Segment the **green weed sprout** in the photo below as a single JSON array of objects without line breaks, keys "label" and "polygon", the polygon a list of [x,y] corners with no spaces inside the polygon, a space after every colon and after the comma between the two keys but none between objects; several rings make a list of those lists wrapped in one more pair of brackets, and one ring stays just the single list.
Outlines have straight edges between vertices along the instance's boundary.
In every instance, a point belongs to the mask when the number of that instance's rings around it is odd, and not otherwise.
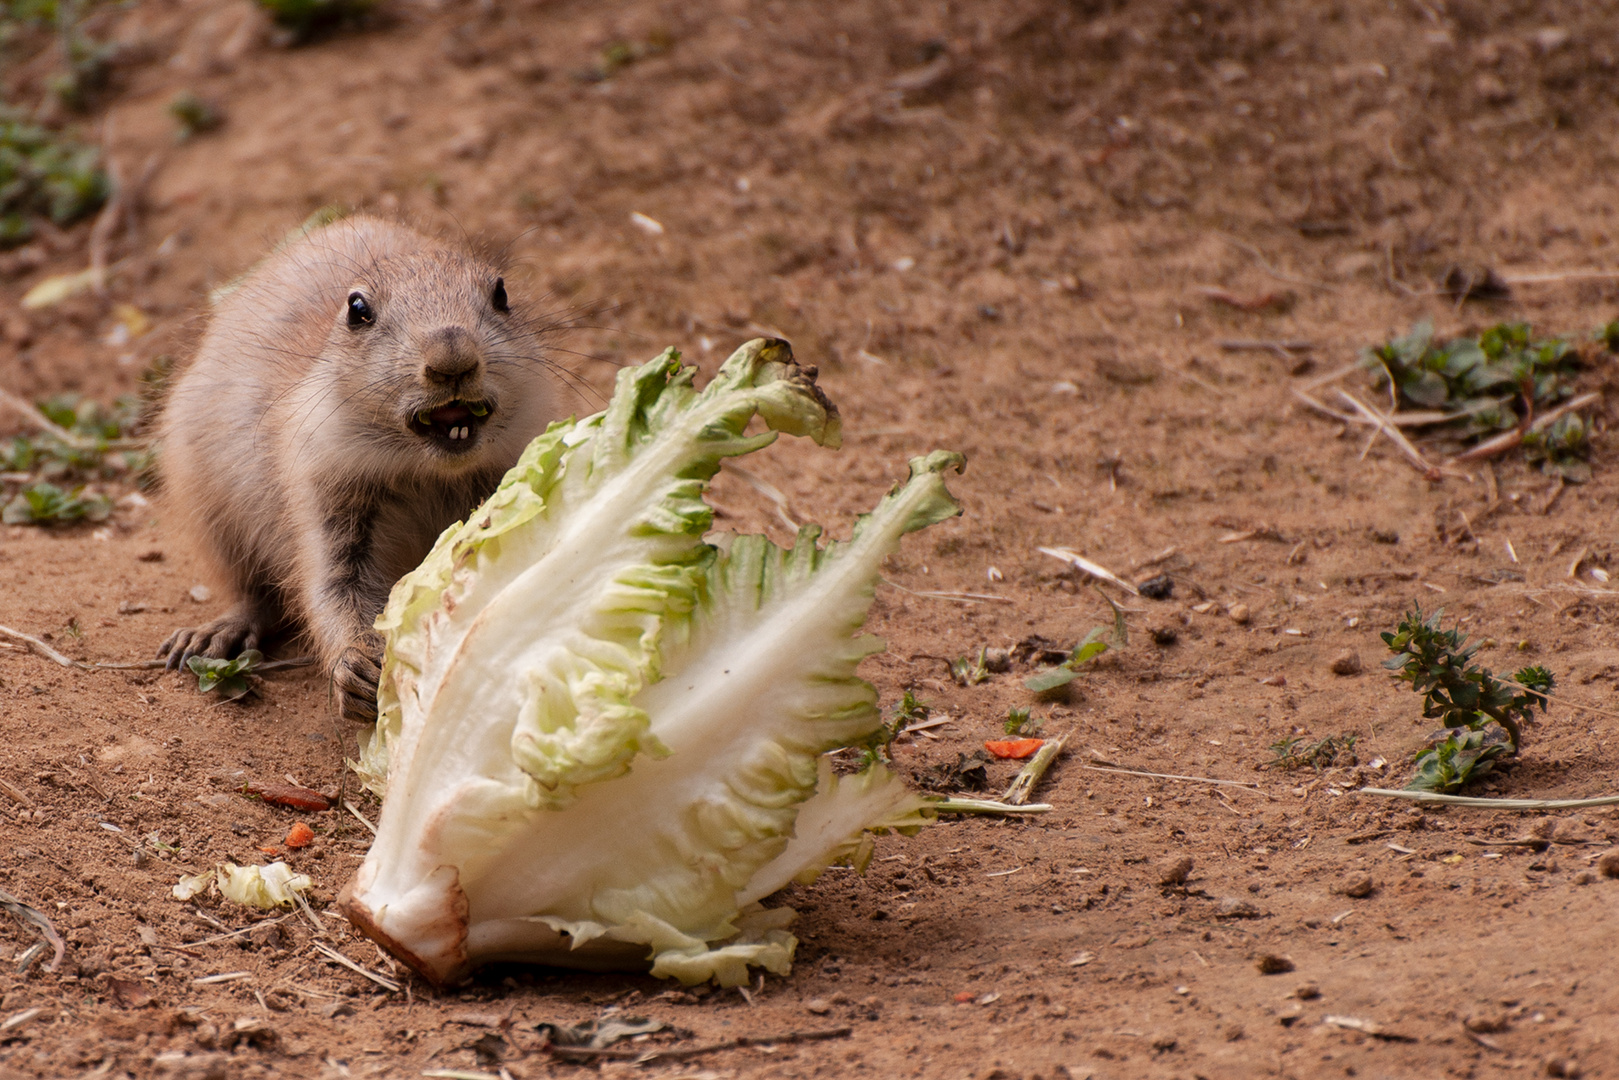
[{"label": "green weed sprout", "polygon": [[[1555,677],[1544,667],[1525,667],[1511,677],[1516,687],[1498,680],[1491,671],[1471,662],[1478,646],[1468,646],[1459,629],[1441,630],[1442,609],[1425,618],[1416,604],[1393,632],[1380,635],[1395,657],[1384,663],[1396,679],[1410,683],[1413,690],[1424,695],[1424,717],[1439,719],[1447,731],[1437,743],[1416,756],[1416,772],[1406,787],[1421,790],[1451,790],[1491,771],[1496,761],[1516,754],[1521,747],[1523,727],[1534,720],[1534,708],[1547,711]],[[1485,730],[1493,721],[1505,735],[1505,742]]]},{"label": "green weed sprout", "polygon": [[903,691],[901,700],[892,708],[889,721],[884,723],[861,743],[862,757],[862,767],[890,759],[892,744],[906,729],[927,719],[931,712],[931,706],[916,698],[913,691],[908,688]]},{"label": "green weed sprout", "polygon": [[1031,710],[1026,707],[1014,707],[1009,709],[1004,724],[1004,730],[1007,735],[1016,736],[1032,736],[1038,733],[1044,725],[1044,720],[1037,718],[1031,718]]},{"label": "green weed sprout", "polygon": [[41,481],[26,486],[0,510],[0,523],[8,525],[66,523],[82,520],[97,522],[105,520],[111,513],[111,502],[106,495],[95,493],[86,494],[84,487],[66,490],[48,482]]},{"label": "green weed sprout", "polygon": [[967,687],[987,681],[990,673],[987,667],[987,647],[981,649],[977,657],[963,656],[949,662],[949,667],[952,678],[960,686]]},{"label": "green weed sprout", "polygon": [[1083,665],[1111,649],[1121,650],[1127,646],[1128,634],[1122,610],[1104,594],[1097,590],[1113,611],[1114,621],[1112,627],[1093,627],[1074,649],[1068,658],[1058,665],[1036,673],[1025,679],[1024,687],[1038,694],[1050,692],[1066,685],[1077,678]]},{"label": "green weed sprout", "polygon": [[1435,341],[1431,321],[1419,322],[1408,335],[1363,351],[1360,363],[1377,374],[1383,382],[1391,379],[1403,406],[1462,414],[1454,421],[1472,435],[1480,436],[1517,427],[1531,413],[1554,405],[1574,393],[1568,379],[1580,359],[1570,342],[1556,338],[1534,339],[1528,323],[1503,323],[1486,330],[1476,338],[1459,338],[1443,344]]},{"label": "green weed sprout", "polygon": [[213,659],[194,655],[188,659],[187,666],[198,678],[198,692],[206,693],[219,688],[227,700],[235,700],[246,695],[251,688],[247,677],[263,659],[261,651],[249,649],[231,660]]}]

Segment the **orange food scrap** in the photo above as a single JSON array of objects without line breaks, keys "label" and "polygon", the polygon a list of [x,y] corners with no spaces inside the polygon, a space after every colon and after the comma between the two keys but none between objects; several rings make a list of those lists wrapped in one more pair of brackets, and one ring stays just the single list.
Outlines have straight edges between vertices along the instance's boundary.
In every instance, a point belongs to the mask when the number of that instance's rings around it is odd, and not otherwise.
[{"label": "orange food scrap", "polygon": [[974,994],[971,992],[964,991],[957,993],[954,997],[955,1002],[959,1004],[967,1004],[974,1000]]},{"label": "orange food scrap", "polygon": [[295,822],[289,831],[285,840],[287,848],[303,848],[312,842],[315,836],[313,830],[306,824],[302,822]]},{"label": "orange food scrap", "polygon": [[1044,743],[1044,739],[1034,738],[1009,740],[991,740],[984,743],[985,748],[997,759],[1025,759],[1033,755]]}]

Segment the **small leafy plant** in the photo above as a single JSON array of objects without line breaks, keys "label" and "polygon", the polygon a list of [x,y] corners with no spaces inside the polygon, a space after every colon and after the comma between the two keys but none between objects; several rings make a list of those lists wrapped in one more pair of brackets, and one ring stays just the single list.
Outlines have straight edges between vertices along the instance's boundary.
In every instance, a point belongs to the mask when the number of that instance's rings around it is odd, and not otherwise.
[{"label": "small leafy plant", "polygon": [[1037,735],[1044,725],[1044,720],[1039,718],[1031,718],[1031,709],[1024,707],[1014,707],[1009,709],[1004,725],[1004,730],[1007,735],[1014,736],[1032,736]]},{"label": "small leafy plant", "polygon": [[111,500],[101,493],[86,493],[84,487],[66,490],[48,482],[41,481],[26,486],[0,510],[0,522],[7,525],[67,523],[82,520],[97,522],[105,520],[111,513]]},{"label": "small leafy plant", "polygon": [[1529,323],[1500,324],[1483,332],[1478,338],[1459,338],[1443,344],[1435,343],[1431,321],[1422,321],[1407,336],[1364,351],[1361,363],[1387,380],[1392,380],[1403,405],[1424,409],[1439,409],[1466,414],[1457,420],[1476,436],[1515,427],[1538,409],[1557,404],[1573,394],[1567,379],[1576,369],[1580,357],[1569,342],[1558,338],[1532,339]]},{"label": "small leafy plant", "polygon": [[1554,675],[1543,666],[1526,667],[1513,674],[1511,683],[1502,682],[1489,670],[1472,662],[1478,646],[1470,646],[1458,627],[1447,631],[1441,628],[1442,609],[1425,618],[1416,604],[1393,632],[1380,635],[1395,657],[1384,664],[1397,679],[1410,683],[1413,690],[1424,695],[1424,717],[1440,719],[1445,730],[1435,733],[1435,743],[1415,757],[1416,771],[1406,787],[1418,790],[1451,791],[1491,772],[1499,760],[1515,755],[1522,745],[1523,726],[1533,721],[1536,706],[1544,713],[1550,705],[1547,696],[1554,687]]},{"label": "small leafy plant", "polygon": [[890,720],[884,723],[861,743],[861,767],[890,760],[892,744],[906,729],[927,719],[931,713],[931,706],[915,697],[913,690],[908,688],[903,691],[901,700],[894,706],[890,714]]},{"label": "small leafy plant", "polygon": [[66,481],[133,473],[140,478],[152,463],[152,448],[129,437],[139,421],[141,408],[138,398],[125,395],[110,406],[71,393],[40,401],[37,406],[44,417],[68,432],[72,442],[50,432],[33,435],[20,435],[0,443],[0,472],[32,474],[34,479],[61,484]]},{"label": "small leafy plant", "polygon": [[200,693],[207,693],[217,689],[221,690],[224,700],[238,700],[252,690],[247,676],[264,660],[261,652],[249,649],[231,660],[225,660],[194,656],[187,661],[187,666],[198,678],[198,688]]},{"label": "small leafy plant", "polygon": [[1127,646],[1128,634],[1122,610],[1098,590],[1113,612],[1114,620],[1112,627],[1099,626],[1091,629],[1062,663],[1028,677],[1025,681],[1026,688],[1037,693],[1046,693],[1067,685],[1077,678],[1083,665],[1111,649],[1121,650]]},{"label": "small leafy plant", "polygon": [[[1400,407],[1441,411],[1448,419],[1448,429],[1468,440],[1478,440],[1516,428],[1524,429],[1523,447],[1531,463],[1538,463],[1547,475],[1561,475],[1566,482],[1579,483],[1590,478],[1588,426],[1578,414],[1565,415],[1544,432],[1527,431],[1535,417],[1573,396],[1572,378],[1582,359],[1576,347],[1561,338],[1533,338],[1528,323],[1505,323],[1489,328],[1476,338],[1458,338],[1445,343],[1436,342],[1431,321],[1422,321],[1407,335],[1363,351],[1360,363],[1375,373],[1379,387],[1393,386]],[[1611,351],[1619,341],[1618,322],[1599,328],[1593,337]]]},{"label": "small leafy plant", "polygon": [[979,684],[988,680],[990,673],[986,663],[987,647],[981,649],[977,657],[963,656],[949,662],[951,676],[958,685],[965,687]]},{"label": "small leafy plant", "polygon": [[1578,414],[1569,414],[1559,418],[1543,430],[1526,432],[1522,442],[1526,459],[1532,464],[1538,464],[1545,475],[1560,476],[1568,483],[1584,483],[1591,479],[1592,471],[1588,460],[1590,449],[1587,425]]},{"label": "small leafy plant", "polygon": [[192,92],[185,90],[170,102],[168,110],[179,125],[178,140],[184,142],[196,136],[217,129],[224,119],[216,106]]},{"label": "small leafy plant", "polygon": [[99,165],[99,150],[25,121],[19,113],[0,106],[0,248],[25,243],[34,236],[33,219],[46,217],[59,226],[68,224],[98,209],[110,192],[107,176]]},{"label": "small leafy plant", "polygon": [[1599,327],[1592,333],[1592,339],[1600,344],[1608,353],[1619,353],[1619,320],[1614,320]]}]

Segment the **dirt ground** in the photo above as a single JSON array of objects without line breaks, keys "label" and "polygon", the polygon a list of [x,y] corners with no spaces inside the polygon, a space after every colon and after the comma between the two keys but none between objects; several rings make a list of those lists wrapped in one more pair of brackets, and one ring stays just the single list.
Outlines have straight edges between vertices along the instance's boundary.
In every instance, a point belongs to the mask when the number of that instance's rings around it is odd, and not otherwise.
[{"label": "dirt ground", "polygon": [[[19,922],[0,921],[0,1077],[575,1076],[541,1051],[534,1024],[633,1014],[667,1022],[648,1048],[850,1027],[847,1038],[716,1051],[679,1062],[601,1065],[613,1076],[1018,1078],[1619,1076],[1618,883],[1588,871],[1619,833],[1613,810],[1545,813],[1418,807],[1353,791],[1401,785],[1428,729],[1415,696],[1385,677],[1378,637],[1415,600],[1487,639],[1486,665],[1548,664],[1567,697],[1530,734],[1521,762],[1478,794],[1577,799],[1611,792],[1614,712],[1619,675],[1609,588],[1619,461],[1608,436],[1613,368],[1595,352],[1580,385],[1600,391],[1592,483],[1561,489],[1514,456],[1430,482],[1383,441],[1304,408],[1292,394],[1424,317],[1448,333],[1512,319],[1579,337],[1619,314],[1619,281],[1576,273],[1616,266],[1619,42],[1601,5],[1455,0],[912,3],[385,2],[367,24],[297,48],[279,45],[246,0],[140,0],[93,15],[92,30],[119,45],[110,89],[79,123],[140,192],[135,225],[111,237],[112,287],[26,314],[15,303],[38,280],[87,265],[88,222],[7,263],[0,385],[28,397],[69,390],[111,400],[157,356],[185,352],[206,298],[314,209],[333,203],[391,213],[509,254],[512,303],[555,312],[562,360],[597,407],[616,367],[676,344],[706,370],[761,332],[787,337],[844,412],[842,451],[778,444],[746,467],[786,493],[792,513],[842,530],[926,449],[964,451],[963,517],[911,538],[889,567],[870,626],[891,644],[865,668],[887,705],[909,686],[952,722],[898,744],[897,761],[922,784],[999,732],[1029,665],[959,688],[939,660],[1041,636],[1066,646],[1109,617],[1105,603],[1039,546],[1066,545],[1134,580],[1168,572],[1171,598],[1124,597],[1132,643],[1035,715],[1074,738],[1040,793],[1054,810],[1033,820],[957,819],[882,844],[867,876],[835,871],[782,897],[801,912],[795,970],[753,992],[682,992],[650,978],[493,968],[462,992],[386,991],[316,949],[322,943],[379,972],[389,962],[327,912],[211,942],[255,917],[230,903],[173,900],[179,874],[276,850],[314,878],[323,910],[357,864],[368,835],[349,813],[296,814],[238,794],[244,782],[339,786],[355,731],[334,717],[325,677],[308,670],[268,675],[257,700],[220,706],[176,674],[70,671],[0,646],[0,888],[49,914],[69,943],[55,973],[13,962],[36,940]],[[0,531],[0,620],[86,660],[148,657],[171,629],[223,611],[162,510],[109,483],[120,507],[104,526]],[[712,493],[725,527],[787,535],[769,499],[728,469]],[[1354,751],[1323,771],[1273,768],[1272,743],[1355,735]],[[1505,299],[1456,303],[1435,285],[1456,264],[1519,279]],[[218,105],[223,127],[180,143],[166,105],[186,89]],[[36,101],[51,70],[50,55],[3,69],[10,101]],[[129,340],[117,304],[138,306],[154,328]],[[1481,844],[1554,828],[1550,849]],[[281,848],[295,819],[318,833],[300,853]],[[1237,341],[1307,342],[1297,349],[1224,349]],[[1179,856],[1193,860],[1184,884],[1159,883]],[[1127,776],[1109,766],[1234,783]],[[1016,766],[989,766],[992,793]],[[1346,649],[1362,671],[1332,673]]]}]

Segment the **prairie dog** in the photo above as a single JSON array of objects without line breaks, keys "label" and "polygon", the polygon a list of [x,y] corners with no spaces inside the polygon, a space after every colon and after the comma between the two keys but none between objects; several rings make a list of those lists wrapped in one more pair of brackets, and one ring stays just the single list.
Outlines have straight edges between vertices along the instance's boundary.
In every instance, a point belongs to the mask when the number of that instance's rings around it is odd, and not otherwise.
[{"label": "prairie dog", "polygon": [[318,228],[269,255],[218,301],[198,350],[171,386],[159,423],[162,480],[168,511],[237,596],[236,606],[207,626],[177,629],[158,651],[174,669],[193,655],[227,658],[285,631],[305,634],[334,680],[341,714],[354,720],[373,721],[382,642],[372,627],[395,581],[419,563],[444,527],[464,517],[489,492],[561,406],[564,387],[540,352],[541,331],[511,307],[499,270],[476,256],[393,223],[359,215]]}]

